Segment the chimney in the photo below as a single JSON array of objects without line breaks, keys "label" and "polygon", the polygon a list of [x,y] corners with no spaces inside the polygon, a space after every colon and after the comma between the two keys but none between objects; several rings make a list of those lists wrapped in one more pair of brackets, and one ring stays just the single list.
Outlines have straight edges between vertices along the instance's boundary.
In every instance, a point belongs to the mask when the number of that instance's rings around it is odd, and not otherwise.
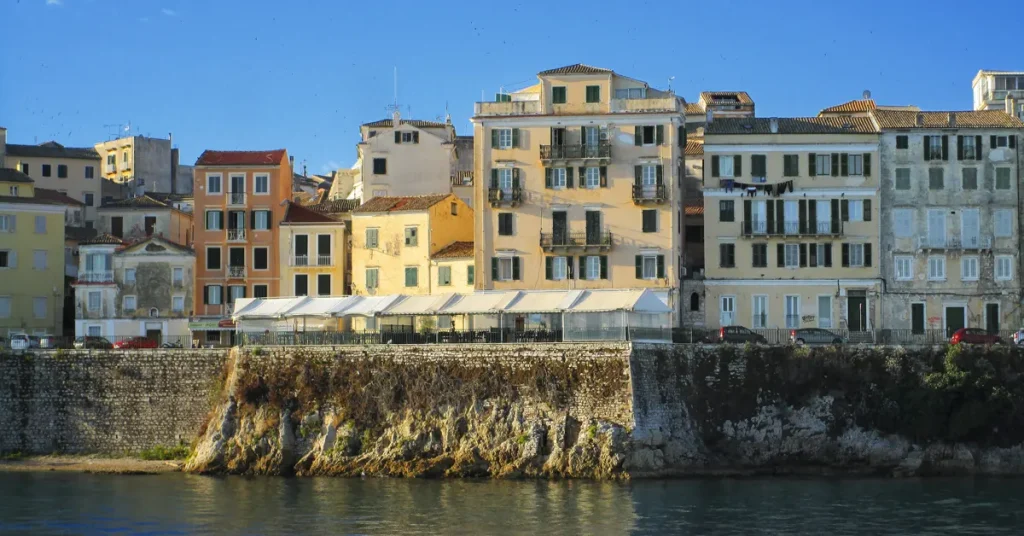
[{"label": "chimney", "polygon": [[1007,92],[1005,100],[1005,112],[1009,115],[1016,117],[1016,100],[1011,92]]},{"label": "chimney", "polygon": [[396,109],[393,113],[393,127],[396,128],[401,125],[400,115],[399,111]]},{"label": "chimney", "polygon": [[711,109],[707,109],[706,114],[706,124],[711,124],[713,120],[713,110]]},{"label": "chimney", "polygon": [[178,179],[179,153],[179,149],[171,147],[171,177],[170,194],[178,193],[177,186]]},{"label": "chimney", "polygon": [[916,116],[916,126],[919,127],[923,127],[924,125],[924,114],[922,113],[917,113]]},{"label": "chimney", "polygon": [[949,112],[948,115],[948,123],[949,127],[954,128],[956,127],[956,117],[954,112]]},{"label": "chimney", "polygon": [[6,137],[7,133],[5,128],[0,127],[0,168],[5,168],[6,141]]},{"label": "chimney", "polygon": [[769,121],[769,125],[771,133],[774,134],[778,133],[779,124],[777,118],[771,118]]}]

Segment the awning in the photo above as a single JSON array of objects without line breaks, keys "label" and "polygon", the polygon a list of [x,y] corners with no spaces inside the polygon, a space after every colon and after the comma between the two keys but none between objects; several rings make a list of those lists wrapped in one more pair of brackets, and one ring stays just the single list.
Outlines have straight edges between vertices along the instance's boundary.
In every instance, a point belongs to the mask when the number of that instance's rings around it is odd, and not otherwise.
[{"label": "awning", "polygon": [[238,320],[262,318],[281,318],[285,313],[311,299],[307,297],[293,297],[289,298],[262,298],[256,299],[241,310],[236,307],[236,311],[232,316],[233,319]]},{"label": "awning", "polygon": [[503,312],[514,314],[545,313],[559,313],[564,310],[566,301],[571,303],[576,296],[571,293],[579,291],[523,291],[519,293],[518,298],[505,307]]},{"label": "awning", "polygon": [[401,295],[388,295],[390,296],[368,297],[361,297],[359,301],[355,303],[351,306],[341,310],[331,312],[335,316],[366,316],[368,317],[377,315],[384,311],[402,297]]},{"label": "awning", "polygon": [[425,295],[409,296],[398,302],[379,314],[383,316],[388,316],[409,315],[413,316],[422,315],[435,315],[456,299],[457,295],[449,293],[441,295]]},{"label": "awning", "polygon": [[655,314],[672,312],[670,308],[653,293],[647,290],[594,290],[585,292],[576,303],[571,306],[567,312],[572,313],[621,311],[649,313]]},{"label": "awning", "polygon": [[493,292],[481,292],[459,295],[457,299],[447,306],[441,313],[448,315],[471,315],[496,314],[502,312],[508,304],[519,296],[519,291],[495,291]]},{"label": "awning", "polygon": [[337,311],[343,310],[360,301],[362,298],[355,296],[343,296],[339,297],[322,297],[310,298],[304,302],[290,309],[282,315],[286,318],[320,316],[330,316]]}]

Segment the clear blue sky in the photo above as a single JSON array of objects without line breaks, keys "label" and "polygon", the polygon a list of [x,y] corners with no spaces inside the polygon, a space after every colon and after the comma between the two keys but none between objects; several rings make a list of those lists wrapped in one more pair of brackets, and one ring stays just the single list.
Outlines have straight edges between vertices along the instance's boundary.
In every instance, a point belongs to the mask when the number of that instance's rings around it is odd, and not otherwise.
[{"label": "clear blue sky", "polygon": [[972,79],[978,69],[1024,69],[1013,21],[1021,21],[1022,9],[1011,2],[980,11],[950,0],[826,1],[587,1],[429,2],[274,0],[0,0],[3,36],[0,48],[0,125],[8,128],[9,143],[56,140],[67,145],[88,145],[107,139],[114,129],[105,125],[130,123],[136,132],[161,137],[172,131],[185,163],[192,163],[203,149],[264,149],[284,147],[313,174],[353,163],[359,123],[386,117],[386,106],[393,101],[393,67],[399,70],[399,97],[404,117],[434,119],[443,115],[447,103],[459,133],[470,134],[469,118],[482,90],[489,100],[500,86],[515,89],[533,80],[537,71],[579,62],[610,68],[663,89],[672,75],[677,93],[693,101],[701,90],[747,90],[756,101],[758,116],[802,116],[859,96],[867,88],[881,104],[916,104],[927,110],[970,109]]}]

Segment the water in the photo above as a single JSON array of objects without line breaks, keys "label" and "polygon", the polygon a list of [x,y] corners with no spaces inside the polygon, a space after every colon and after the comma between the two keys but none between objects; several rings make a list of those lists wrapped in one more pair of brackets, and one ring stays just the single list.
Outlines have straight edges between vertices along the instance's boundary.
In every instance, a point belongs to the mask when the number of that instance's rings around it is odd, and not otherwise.
[{"label": "water", "polygon": [[898,534],[1024,534],[1024,480],[982,479],[896,480],[855,479],[747,479],[648,481],[629,483],[482,481],[442,481],[371,479],[212,478],[185,475],[123,476],[57,473],[0,473],[0,534],[553,534]]}]

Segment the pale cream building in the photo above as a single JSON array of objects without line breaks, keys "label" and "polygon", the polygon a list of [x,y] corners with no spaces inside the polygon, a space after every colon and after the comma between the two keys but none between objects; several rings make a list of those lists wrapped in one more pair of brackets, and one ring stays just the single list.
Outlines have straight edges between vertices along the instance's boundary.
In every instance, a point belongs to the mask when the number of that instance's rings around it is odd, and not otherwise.
[{"label": "pale cream building", "polygon": [[94,226],[97,219],[97,209],[101,200],[100,155],[91,148],[66,147],[54,141],[44,143],[36,145],[6,144],[5,167],[18,170],[34,179],[36,187],[57,191],[83,203],[82,214],[83,220],[77,225]]},{"label": "pale cream building", "polygon": [[457,160],[455,127],[449,122],[439,122],[402,119],[397,111],[392,118],[363,124],[360,128],[361,141],[357,144],[359,175],[359,184],[352,188],[363,203],[374,197],[397,197],[449,193],[452,189],[452,174]]},{"label": "pale cream building", "polygon": [[283,218],[278,227],[279,239],[280,292],[280,296],[336,296],[345,294],[347,254],[347,237],[345,221],[290,202]]},{"label": "pale cream building", "polygon": [[173,140],[170,136],[166,139],[135,135],[95,144],[95,149],[102,161],[101,176],[109,182],[104,197],[123,198],[150,192],[177,194],[191,194],[193,190],[193,167],[180,165],[178,150],[173,147]]}]

